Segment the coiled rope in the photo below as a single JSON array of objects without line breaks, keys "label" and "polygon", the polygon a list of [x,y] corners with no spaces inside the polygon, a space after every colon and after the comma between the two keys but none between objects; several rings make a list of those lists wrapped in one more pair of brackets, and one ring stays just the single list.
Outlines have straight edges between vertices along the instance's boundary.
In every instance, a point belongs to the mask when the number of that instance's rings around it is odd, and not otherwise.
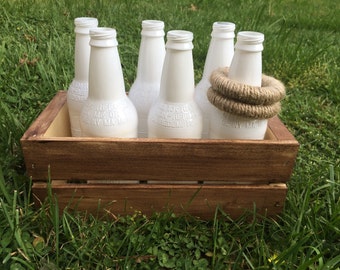
[{"label": "coiled rope", "polygon": [[280,101],[286,96],[285,88],[282,82],[272,77],[263,74],[262,77],[261,87],[251,86],[234,81],[228,78],[228,68],[220,68],[212,72],[210,79],[211,86],[207,93],[208,100],[219,109],[226,112],[236,115],[254,119],[268,119],[278,114],[281,108]]}]

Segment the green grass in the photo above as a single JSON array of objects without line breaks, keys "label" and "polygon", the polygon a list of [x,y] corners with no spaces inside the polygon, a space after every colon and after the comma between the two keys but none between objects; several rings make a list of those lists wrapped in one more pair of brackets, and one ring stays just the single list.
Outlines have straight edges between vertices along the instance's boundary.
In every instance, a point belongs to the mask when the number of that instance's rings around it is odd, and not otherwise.
[{"label": "green grass", "polygon": [[[339,76],[340,68],[340,5],[334,0],[232,1],[219,0],[143,1],[134,0],[98,1],[48,1],[36,0],[18,1],[2,0],[0,7],[0,165],[0,269],[233,269],[340,269],[340,177],[340,112]],[[293,175],[290,181],[285,208],[276,221],[269,219],[255,220],[256,213],[251,212],[236,220],[231,220],[227,214],[217,209],[215,218],[209,222],[190,217],[177,217],[171,213],[158,213],[149,218],[140,213],[130,216],[98,218],[89,215],[66,212],[60,216],[55,198],[50,195],[48,204],[39,210],[33,209],[29,180],[26,175],[19,140],[23,133],[60,88],[66,90],[73,77],[73,56],[74,50],[73,19],[80,16],[90,16],[97,17],[101,26],[110,26],[117,29],[120,54],[127,91],[135,78],[140,38],[140,24],[143,19],[159,19],[165,21],[166,31],[177,28],[194,32],[194,58],[196,81],[200,79],[210,38],[211,26],[214,21],[231,21],[237,23],[236,31],[245,30],[261,31],[265,34],[263,57],[263,68],[265,73],[272,75],[284,82],[288,93],[280,117],[301,144]]]}]

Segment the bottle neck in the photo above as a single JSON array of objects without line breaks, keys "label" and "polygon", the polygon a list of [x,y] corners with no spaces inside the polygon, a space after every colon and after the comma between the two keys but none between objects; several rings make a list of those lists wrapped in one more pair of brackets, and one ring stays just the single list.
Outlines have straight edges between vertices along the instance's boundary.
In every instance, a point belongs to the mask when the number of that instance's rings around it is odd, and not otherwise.
[{"label": "bottle neck", "polygon": [[110,101],[120,99],[126,96],[125,92],[125,88],[122,70],[117,46],[107,47],[100,47],[92,46],[91,49],[90,59],[89,78],[89,98],[93,99]]},{"label": "bottle neck", "polygon": [[229,67],[231,63],[234,53],[234,39],[232,38],[224,38],[212,37],[209,47],[205,63],[203,74],[203,78],[209,79],[210,76],[212,72],[218,68],[223,67]]},{"label": "bottle neck", "polygon": [[74,19],[76,39],[75,40],[75,57],[74,61],[75,69],[75,80],[84,82],[88,82],[89,65],[90,49],[89,41],[90,43],[90,37],[89,33],[90,29],[97,28],[98,24],[98,20],[96,18],[88,17],[79,17]]},{"label": "bottle neck", "polygon": [[139,53],[138,63],[137,74],[136,80],[139,80],[148,83],[152,84],[156,83],[159,84],[162,72],[162,70],[165,54],[165,47],[163,35],[159,36],[142,35],[141,43]]},{"label": "bottle neck", "polygon": [[235,46],[235,51],[234,56],[231,63],[229,71],[229,78],[233,80],[237,81],[241,83],[253,86],[261,86],[262,74],[262,55],[264,35],[262,33],[252,32],[240,32],[237,38],[237,42]]},{"label": "bottle neck", "polygon": [[160,98],[168,102],[177,102],[182,103],[192,101],[194,93],[194,70],[193,63],[192,50],[180,50],[172,49],[168,48],[165,57],[161,81],[160,92]]},{"label": "bottle neck", "polygon": [[75,80],[85,82],[89,81],[88,80],[89,68],[89,64],[90,52],[91,48],[89,45],[90,38],[89,34],[83,34],[78,33],[76,34],[75,49]]},{"label": "bottle neck", "polygon": [[236,50],[231,64],[229,70],[229,79],[237,81],[241,83],[253,86],[261,86],[262,74],[262,52],[249,52],[240,50]]}]

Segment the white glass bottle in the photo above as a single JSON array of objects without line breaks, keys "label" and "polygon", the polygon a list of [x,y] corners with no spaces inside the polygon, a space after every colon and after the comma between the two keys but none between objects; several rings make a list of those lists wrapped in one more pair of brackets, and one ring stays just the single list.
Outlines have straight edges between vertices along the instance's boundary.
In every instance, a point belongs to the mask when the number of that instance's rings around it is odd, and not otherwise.
[{"label": "white glass bottle", "polygon": [[76,137],[81,136],[80,126],[80,122],[79,118],[82,107],[88,95],[88,79],[89,65],[90,49],[89,40],[90,42],[89,30],[98,26],[98,21],[96,18],[84,17],[79,17],[74,20],[76,37],[75,40],[75,52],[74,63],[75,75],[73,80],[71,83],[67,92],[67,101],[70,119],[72,136]]},{"label": "white glass bottle", "polygon": [[194,100],[194,72],[192,51],[193,47],[192,41],[193,39],[193,33],[188,31],[178,30],[172,30],[167,33],[166,53],[162,73],[160,91],[159,97],[151,107],[148,118],[148,137],[169,138],[201,138],[202,126],[202,119],[200,110]]},{"label": "white glass bottle", "polygon": [[203,123],[203,127],[202,138],[208,138],[209,130],[209,124],[210,120],[209,115],[211,110],[212,104],[208,101],[207,96],[207,91],[211,85],[209,81],[211,73],[218,68],[223,67],[229,67],[232,60],[234,54],[234,50],[235,24],[230,22],[213,22],[213,29],[211,35],[211,39],[208,50],[203,73],[202,78],[196,86],[195,91],[195,100],[201,110],[202,114]]},{"label": "white glass bottle", "polygon": [[137,73],[136,79],[131,87],[129,93],[129,97],[135,106],[138,114],[138,137],[147,137],[147,117],[152,104],[157,98],[159,94],[162,69],[164,61],[165,54],[164,31],[164,22],[155,20],[144,20],[142,22],[141,41],[139,53]]},{"label": "white glass bottle", "polygon": [[90,30],[90,42],[91,48],[89,74],[89,94],[81,112],[80,120],[81,124],[82,136],[101,137],[115,137],[126,138],[137,137],[137,129],[138,119],[136,109],[125,93],[125,88],[120,59],[117,46],[118,44],[116,37],[116,30],[111,28],[99,28]]},{"label": "white glass bottle", "polygon": [[[229,70],[229,78],[247,85],[256,86],[261,86],[262,72],[262,56],[264,36],[262,33],[247,31],[237,33],[237,41],[235,45],[235,52]],[[223,139],[263,139],[267,128],[268,119],[252,119],[239,116],[224,112],[214,107],[210,116],[210,138]]]}]

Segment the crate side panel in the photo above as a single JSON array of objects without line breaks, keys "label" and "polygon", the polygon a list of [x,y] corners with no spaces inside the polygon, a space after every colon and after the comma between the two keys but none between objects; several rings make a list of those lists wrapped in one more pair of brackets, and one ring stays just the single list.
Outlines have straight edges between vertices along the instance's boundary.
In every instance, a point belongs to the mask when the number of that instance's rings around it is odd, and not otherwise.
[{"label": "crate side panel", "polygon": [[66,102],[61,108],[54,120],[46,131],[43,135],[45,137],[71,137],[70,121],[68,108]]},{"label": "crate side panel", "polygon": [[26,140],[34,140],[44,135],[46,131],[59,113],[61,109],[65,106],[66,100],[66,93],[62,91],[59,91],[56,95],[50,102],[47,106],[40,114],[37,118],[31,125],[24,134],[21,139],[21,141]]},{"label": "crate side panel", "polygon": [[275,134],[276,139],[280,140],[284,141],[282,140],[290,141],[295,144],[298,145],[298,143],[295,138],[290,132],[287,128],[282,122],[279,118],[280,117],[276,116],[268,120],[268,127],[271,131],[272,134]]},{"label": "crate side panel", "polygon": [[48,175],[48,168],[50,168],[52,179],[99,180],[152,180],[169,181],[173,180],[202,181],[214,181],[218,180],[257,183],[286,182],[290,177],[293,168],[297,150],[296,146],[283,143],[258,143],[254,142],[242,143],[237,142],[233,143],[216,142],[212,143],[205,143],[198,140],[194,143],[151,141],[104,141],[100,142],[94,141],[50,141],[33,141],[23,145],[28,174],[35,180],[46,180]]},{"label": "crate side panel", "polygon": [[[214,215],[216,207],[218,206],[233,218],[239,217],[247,210],[252,210],[256,204],[257,213],[274,216],[282,212],[287,190],[286,184],[272,185],[231,185],[205,186],[193,185],[189,186],[167,185],[117,185],[113,186],[109,185],[76,185],[72,184],[56,185],[52,184],[52,192],[57,196],[60,208],[63,209],[66,207],[96,214],[99,207],[101,212],[110,212],[114,215],[124,214],[131,214],[137,211],[141,211],[147,215],[150,215],[155,212],[170,210],[178,214],[182,214],[186,213],[206,219],[211,219]],[[47,183],[35,183],[33,186],[33,191],[37,201],[41,202],[45,200],[47,192]]]}]

